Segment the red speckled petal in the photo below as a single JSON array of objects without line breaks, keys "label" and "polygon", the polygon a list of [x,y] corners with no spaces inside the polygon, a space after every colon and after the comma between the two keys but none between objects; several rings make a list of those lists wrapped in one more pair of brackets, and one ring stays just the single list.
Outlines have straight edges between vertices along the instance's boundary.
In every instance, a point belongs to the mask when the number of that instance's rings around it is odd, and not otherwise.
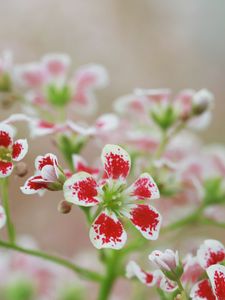
[{"label": "red speckled petal", "polygon": [[146,285],[150,287],[154,286],[156,284],[158,277],[157,275],[158,271],[153,272],[149,272],[143,271],[137,263],[133,261],[130,261],[127,266],[126,271],[126,277],[129,278],[137,277],[139,280],[141,282]]},{"label": "red speckled petal", "polygon": [[107,144],[103,149],[101,157],[107,177],[114,179],[120,179],[118,178],[126,179],[129,173],[131,164],[130,157],[128,153],[122,148],[117,145],[115,145]]},{"label": "red speckled petal", "polygon": [[177,284],[174,282],[170,280],[160,271],[159,270],[158,277],[158,285],[160,288],[161,289],[166,292],[170,293],[174,292],[177,288]]},{"label": "red speckled petal", "polygon": [[161,224],[161,217],[157,210],[151,206],[142,204],[140,205],[130,205],[126,207],[130,210],[128,211],[123,211],[123,214],[129,218],[133,224],[140,232],[146,239],[152,240],[156,240],[158,237]]},{"label": "red speckled petal", "polygon": [[32,194],[39,193],[41,191],[45,190],[47,188],[47,184],[40,175],[36,175],[29,178],[28,179],[25,183],[23,187],[20,188],[23,193],[26,194]]},{"label": "red speckled petal", "polygon": [[35,160],[35,166],[38,171],[41,171],[43,167],[47,166],[45,165],[50,165],[52,166],[57,165],[57,157],[53,154],[49,153],[43,156],[37,156]]},{"label": "red speckled petal", "polygon": [[4,123],[0,124],[0,147],[4,147],[7,148],[12,145],[13,141],[13,135],[14,131],[12,127],[6,124],[2,124]]},{"label": "red speckled petal", "polygon": [[204,269],[210,266],[211,265],[216,264],[223,261],[225,258],[225,249],[224,247],[219,241],[215,240],[205,240],[204,242],[198,250],[197,253],[197,257],[200,264]]},{"label": "red speckled petal", "polygon": [[97,183],[93,177],[89,174],[85,172],[80,172],[73,175],[73,176],[66,180],[63,187],[64,195],[65,199],[69,202],[82,206],[94,206],[98,204],[99,203],[98,194],[98,187]]},{"label": "red speckled petal", "polygon": [[138,200],[149,199],[158,199],[160,195],[159,192],[158,188],[152,177],[147,173],[143,173],[127,190],[127,191],[130,195],[136,197],[134,198]]},{"label": "red speckled petal", "polygon": [[225,266],[216,264],[218,265],[214,265],[210,266],[207,270],[207,273],[211,283],[213,289],[214,295],[215,295],[217,300],[224,300],[225,298]]},{"label": "red speckled petal", "polygon": [[6,177],[10,175],[11,174],[13,169],[13,165],[12,162],[8,162],[0,160],[0,178]]},{"label": "red speckled petal", "polygon": [[25,139],[20,139],[16,141],[15,141],[13,145],[12,153],[12,157],[14,161],[19,161],[23,159],[27,153],[28,151],[28,147],[27,140]]},{"label": "red speckled petal", "polygon": [[127,239],[127,235],[124,229],[122,224],[114,213],[107,210],[105,210],[96,218],[90,229],[90,233],[89,233],[91,241],[96,248],[99,249],[104,248],[121,249],[124,245],[125,244]]},{"label": "red speckled petal", "polygon": [[190,295],[191,299],[196,300],[216,300],[216,299],[213,293],[209,280],[205,279],[206,280],[203,280],[194,285],[191,291]]}]

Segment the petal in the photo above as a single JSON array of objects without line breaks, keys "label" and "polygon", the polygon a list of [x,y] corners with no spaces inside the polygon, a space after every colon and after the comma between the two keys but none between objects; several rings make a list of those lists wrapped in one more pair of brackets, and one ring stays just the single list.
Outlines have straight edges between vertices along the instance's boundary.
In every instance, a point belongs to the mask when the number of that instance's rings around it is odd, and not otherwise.
[{"label": "petal", "polygon": [[118,250],[122,248],[126,242],[127,238],[127,235],[124,229],[122,224],[118,219],[115,213],[105,210],[96,218],[91,227],[89,235],[92,243],[98,249],[105,248],[109,248],[116,249]]},{"label": "petal", "polygon": [[0,230],[6,223],[6,216],[5,211],[2,205],[0,205]]},{"label": "petal", "polygon": [[141,205],[127,205],[127,208],[129,208],[129,212],[123,210],[123,214],[130,219],[133,224],[140,232],[146,239],[152,240],[156,240],[158,237],[161,224],[161,217],[157,210],[151,206],[149,205],[139,204]]},{"label": "petal", "polygon": [[22,160],[24,158],[28,151],[28,144],[26,139],[19,139],[14,142],[12,150],[13,150],[12,155],[13,160],[18,161]]},{"label": "petal", "polygon": [[98,194],[98,187],[97,183],[93,177],[89,174],[85,172],[80,172],[73,175],[73,176],[66,180],[63,187],[64,195],[65,199],[69,202],[82,206],[94,206],[99,203]]},{"label": "petal", "polygon": [[43,179],[49,182],[52,182],[57,181],[58,178],[60,173],[57,157],[53,154],[49,153],[43,156],[38,156],[35,160],[35,166],[37,171],[41,172],[41,177],[42,175]]},{"label": "petal", "polygon": [[104,167],[105,172],[107,176],[108,177],[114,179],[120,179],[118,178],[126,179],[129,173],[131,165],[131,162],[129,154],[122,148],[117,145],[108,144],[103,148],[102,152],[101,157]]},{"label": "petal", "polygon": [[140,280],[139,281],[148,286],[151,287],[155,285],[157,281],[158,277],[156,276],[156,272],[158,273],[158,271],[155,272],[147,272],[142,270],[136,262],[132,261],[130,261],[127,266],[126,271],[126,277],[129,278],[136,277]]},{"label": "petal", "polygon": [[194,258],[191,254],[187,255],[183,261],[183,267],[184,271],[182,275],[182,282],[185,283],[194,283],[203,275],[204,271],[200,265],[196,256]]},{"label": "petal", "polygon": [[75,75],[75,79],[77,87],[80,88],[84,89],[96,87],[103,87],[107,85],[108,81],[108,75],[106,70],[103,66],[95,64],[88,64],[90,65],[85,65],[79,68],[76,73]]},{"label": "petal", "polygon": [[58,128],[54,123],[45,121],[43,120],[32,120],[29,124],[31,135],[31,137],[43,136],[45,135],[52,134],[58,131]]},{"label": "petal", "polygon": [[197,253],[197,257],[200,264],[204,269],[210,266],[211,265],[216,264],[223,261],[225,258],[225,249],[224,247],[219,241],[215,240],[205,240],[204,242],[198,250]]},{"label": "petal", "polygon": [[28,179],[25,183],[23,187],[20,188],[23,193],[26,194],[32,194],[39,193],[39,192],[44,190],[47,189],[47,184],[40,175],[36,175],[29,178]]},{"label": "petal", "polygon": [[70,65],[71,61],[70,57],[66,54],[50,53],[52,54],[48,54],[43,57],[42,61],[45,66],[50,74],[54,76],[64,75],[68,69],[68,68]]},{"label": "petal", "polygon": [[0,148],[1,146],[7,148],[12,145],[13,141],[14,130],[13,127],[10,126],[6,124],[1,123],[0,126]]},{"label": "petal", "polygon": [[119,118],[114,114],[106,114],[102,115],[97,119],[95,123],[95,127],[98,133],[99,132],[106,132],[114,130],[117,128],[118,128],[119,122]]},{"label": "petal", "polygon": [[209,280],[205,279],[206,280],[203,280],[194,285],[191,291],[190,295],[191,299],[196,300],[216,300],[216,299],[213,293]]},{"label": "petal", "polygon": [[161,289],[166,292],[170,293],[174,292],[177,288],[177,284],[174,282],[170,280],[162,273],[158,276],[158,284]]},{"label": "petal", "polygon": [[12,162],[9,162],[0,160],[0,178],[6,177],[10,175],[11,174],[13,169],[13,165]]},{"label": "petal", "polygon": [[45,81],[47,76],[45,68],[39,63],[29,63],[29,64],[18,66],[15,69],[15,79],[17,82],[19,84],[25,87],[36,88],[42,86],[42,85]]},{"label": "petal", "polygon": [[225,298],[225,266],[217,264],[218,265],[213,265],[209,267],[206,271],[210,280],[214,294],[215,294],[217,300],[224,300]]},{"label": "petal", "polygon": [[126,95],[119,98],[114,102],[114,108],[116,112],[122,115],[140,115],[144,115],[146,110],[144,98],[131,94],[130,95]]},{"label": "petal", "polygon": [[83,171],[88,173],[92,175],[98,175],[99,173],[99,169],[95,168],[92,168],[88,166],[86,161],[84,160],[82,156],[76,154],[75,153],[72,157],[74,167],[76,172],[80,172]]},{"label": "petal", "polygon": [[143,173],[127,190],[127,191],[130,195],[136,197],[134,198],[138,200],[149,199],[156,199],[160,196],[158,188],[152,177],[147,173]]}]

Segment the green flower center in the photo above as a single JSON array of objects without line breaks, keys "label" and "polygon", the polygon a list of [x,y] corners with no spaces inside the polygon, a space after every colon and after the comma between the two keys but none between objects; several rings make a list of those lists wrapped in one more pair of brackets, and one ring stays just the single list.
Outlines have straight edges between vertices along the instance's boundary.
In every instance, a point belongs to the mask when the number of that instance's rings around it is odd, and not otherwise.
[{"label": "green flower center", "polygon": [[0,160],[7,162],[10,162],[12,159],[12,155],[11,150],[5,147],[0,147]]},{"label": "green flower center", "polygon": [[126,187],[126,185],[122,184],[118,185],[115,181],[115,185],[114,182],[112,185],[107,183],[105,185],[103,188],[103,195],[102,200],[103,198],[102,204],[104,208],[108,208],[114,211],[115,212],[119,210],[120,210],[124,203],[125,199],[126,198],[124,193],[123,193]]}]

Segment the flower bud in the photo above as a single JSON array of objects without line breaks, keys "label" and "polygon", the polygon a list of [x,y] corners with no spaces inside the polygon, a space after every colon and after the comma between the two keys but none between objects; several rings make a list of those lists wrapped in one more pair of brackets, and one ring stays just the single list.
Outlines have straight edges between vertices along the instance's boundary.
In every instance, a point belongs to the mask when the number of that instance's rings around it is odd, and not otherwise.
[{"label": "flower bud", "polygon": [[64,200],[60,201],[57,208],[59,212],[63,214],[67,214],[71,211],[72,207],[72,206],[73,205],[68,202]]},{"label": "flower bud", "polygon": [[169,249],[168,249],[163,252],[157,250],[152,252],[149,256],[150,261],[151,261],[158,267],[159,267],[166,277],[170,279],[175,281],[180,278],[183,272],[183,268],[181,262],[180,264],[178,253],[177,251],[175,252]]},{"label": "flower bud", "polygon": [[16,164],[14,170],[15,174],[20,177],[24,177],[27,173],[28,171],[27,164],[24,162],[20,162]]},{"label": "flower bud", "polygon": [[208,110],[212,108],[213,103],[214,99],[213,95],[208,91],[204,89],[198,92],[193,96],[192,109],[194,115],[200,115]]}]

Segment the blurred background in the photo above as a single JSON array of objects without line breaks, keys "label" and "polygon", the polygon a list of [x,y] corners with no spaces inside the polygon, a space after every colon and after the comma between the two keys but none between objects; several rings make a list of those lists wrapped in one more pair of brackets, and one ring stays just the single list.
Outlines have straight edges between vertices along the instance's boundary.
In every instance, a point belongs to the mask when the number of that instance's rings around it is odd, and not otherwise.
[{"label": "blurred background", "polygon": [[[224,127],[224,119],[225,105],[224,101],[225,83],[225,1],[195,0],[184,1],[176,0],[169,1],[137,0],[63,0],[0,0],[0,51],[7,49],[13,49],[16,63],[26,62],[39,59],[43,54],[50,52],[67,52],[72,58],[74,68],[87,63],[94,62],[104,64],[110,73],[110,85],[98,93],[100,112],[110,111],[112,101],[119,96],[131,92],[135,87],[152,88],[167,87],[173,89],[175,93],[184,88],[192,88],[196,89],[207,88],[215,94],[216,104],[212,126],[201,135],[206,142],[225,142]],[[59,214],[56,209],[58,201],[63,197],[61,193],[49,193],[42,198],[26,196],[20,193],[19,188],[23,183],[25,179],[13,178],[11,182],[11,203],[16,226],[19,233],[32,234],[39,242],[43,249],[66,255],[71,255],[78,252],[85,247],[92,250],[87,233],[87,229],[78,209],[74,209],[70,215],[64,216]],[[36,155],[54,151],[48,138],[46,140],[38,139],[30,143],[30,152],[26,159],[29,165],[29,172],[33,173],[33,162]],[[12,112],[0,111],[1,120]],[[23,137],[24,132],[19,133]]]}]

